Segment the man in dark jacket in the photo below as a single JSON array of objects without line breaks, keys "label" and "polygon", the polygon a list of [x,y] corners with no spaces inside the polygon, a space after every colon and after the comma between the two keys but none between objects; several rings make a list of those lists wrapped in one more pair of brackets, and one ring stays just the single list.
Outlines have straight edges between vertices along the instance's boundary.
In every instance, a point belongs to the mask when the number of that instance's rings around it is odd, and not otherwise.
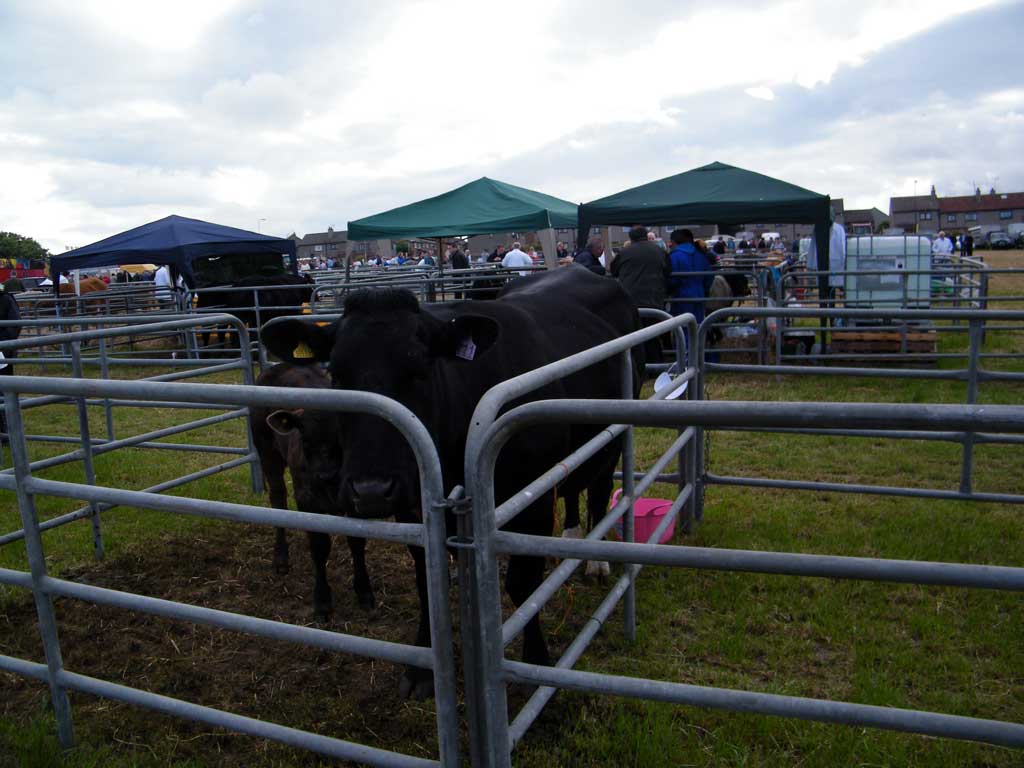
[{"label": "man in dark jacket", "polygon": [[648,241],[646,228],[642,226],[632,227],[629,233],[630,242],[612,262],[610,270],[613,277],[617,278],[639,307],[655,308],[664,310],[667,296],[667,286],[670,270],[668,254],[654,242]]},{"label": "man in dark jacket", "polygon": [[[17,321],[21,320],[19,308],[14,296],[0,288],[0,321]],[[14,340],[19,337],[22,329],[20,325],[0,327],[0,341]],[[5,365],[0,371],[1,375],[11,375],[13,366]],[[16,356],[16,350],[10,350],[3,353],[5,357],[12,358]]]},{"label": "man in dark jacket", "polygon": [[[17,321],[21,319],[17,302],[13,296],[0,288],[0,320],[11,321]],[[14,375],[14,366],[8,362],[17,355],[17,350],[8,350],[3,352],[4,360],[0,360],[0,375]],[[0,327],[0,341],[14,340],[19,337],[22,329],[20,325]],[[8,433],[5,411],[0,407],[0,433]],[[1,438],[3,444],[9,444],[8,438]]]},{"label": "man in dark jacket", "polygon": [[574,260],[575,263],[585,267],[595,273],[602,276],[606,275],[606,270],[600,261],[600,257],[604,250],[603,240],[598,235],[590,238],[584,247],[575,255]]},{"label": "man in dark jacket", "polygon": [[[469,268],[469,261],[466,255],[463,254],[460,249],[456,248],[451,252],[449,259],[452,270],[464,270]],[[456,290],[454,296],[456,300],[460,300],[464,298],[464,292],[461,290]],[[460,281],[459,286],[463,285]]]}]

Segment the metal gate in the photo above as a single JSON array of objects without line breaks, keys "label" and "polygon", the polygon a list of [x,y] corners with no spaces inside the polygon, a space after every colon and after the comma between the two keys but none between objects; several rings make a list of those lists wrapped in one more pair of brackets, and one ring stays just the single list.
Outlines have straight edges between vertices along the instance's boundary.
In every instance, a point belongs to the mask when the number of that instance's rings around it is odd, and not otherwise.
[{"label": "metal gate", "polygon": [[[450,503],[443,495],[440,464],[430,435],[412,413],[394,401],[368,393],[333,390],[303,390],[240,385],[134,381],[112,381],[11,376],[1,380],[14,465],[12,474],[0,474],[0,488],[16,492],[30,570],[0,569],[0,582],[33,591],[46,664],[0,655],[0,669],[48,682],[62,745],[69,747],[75,742],[68,690],[76,690],[241,733],[266,738],[332,757],[383,766],[457,765],[459,761],[458,726],[444,513]],[[52,481],[34,476],[29,459],[21,405],[24,392],[59,398],[85,398],[242,407],[256,406],[367,413],[387,420],[405,436],[418,462],[424,523],[415,524],[369,521],[165,495],[151,491],[133,491],[94,484]],[[99,505],[128,505],[147,509],[340,535],[379,539],[425,548],[432,647],[424,648],[257,618],[73,582],[49,576],[35,503],[37,494],[84,500],[95,510]],[[62,596],[340,652],[351,653],[433,670],[435,688],[439,758],[435,762],[238,715],[83,675],[64,668],[53,596]]]},{"label": "metal gate", "polygon": [[[472,523],[462,532],[461,552],[473,562],[467,601],[478,612],[476,626],[463,628],[467,708],[474,766],[509,766],[512,750],[557,688],[787,717],[855,725],[1024,747],[1024,725],[921,711],[684,684],[578,671],[572,668],[619,601],[624,599],[624,633],[632,640],[635,624],[634,583],[641,565],[648,565],[1024,591],[1024,568],[656,545],[672,518],[699,497],[701,478],[692,467],[664,479],[677,480],[681,488],[666,518],[646,543],[631,543],[633,502],[663,471],[673,451],[695,442],[704,427],[776,429],[913,430],[923,433],[1024,433],[1024,406],[721,402],[697,401],[695,386],[686,401],[553,400],[527,403],[499,415],[501,407],[514,398],[606,358],[628,356],[628,348],[693,319],[685,315],[504,382],[485,395],[475,412],[466,457],[467,489],[472,499]],[[624,434],[622,498],[585,540],[559,539],[500,531],[503,524],[614,436]],[[505,647],[584,558],[624,563],[624,572],[587,624],[552,668],[506,659]],[[516,431],[537,423],[614,424],[518,495],[496,508],[493,491],[495,464],[502,447]],[[510,619],[502,622],[497,557],[516,554],[567,558]],[[634,476],[631,431],[635,425],[672,427],[683,431],[671,449],[642,476]],[[506,687],[510,682],[541,686],[510,724],[507,709]],[[600,540],[618,518],[623,518],[624,542]],[[680,379],[698,375],[692,367]]]}]

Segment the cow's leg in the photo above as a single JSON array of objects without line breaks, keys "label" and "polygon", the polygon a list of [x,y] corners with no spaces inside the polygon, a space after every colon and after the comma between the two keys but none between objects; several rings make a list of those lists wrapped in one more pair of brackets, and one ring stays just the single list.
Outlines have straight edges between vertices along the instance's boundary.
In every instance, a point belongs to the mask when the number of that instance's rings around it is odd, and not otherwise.
[{"label": "cow's leg", "polygon": [[370,610],[375,607],[375,599],[366,566],[365,555],[366,540],[362,538],[349,536],[347,540],[352,559],[353,571],[353,587],[358,603],[363,609]]},{"label": "cow's leg", "polygon": [[320,621],[327,621],[333,609],[333,598],[331,589],[327,579],[326,566],[331,550],[331,538],[329,534],[308,532],[309,546],[314,568],[314,575],[315,579],[313,596],[314,618]]},{"label": "cow's leg", "polygon": [[[506,578],[506,590],[517,609],[528,599],[542,582],[545,562],[544,557],[516,555],[512,555],[509,560]],[[523,661],[531,664],[550,665],[550,658],[538,616],[533,617],[526,625],[523,632]]]},{"label": "cow's leg", "polygon": [[562,497],[565,509],[565,515],[562,536],[566,538],[582,538],[582,531],[579,513],[579,494],[573,491],[567,491]]},{"label": "cow's leg", "polygon": [[[284,468],[261,454],[261,459],[263,463],[264,477],[270,498],[271,506],[277,509],[287,509],[287,490],[284,478]],[[275,534],[275,542],[273,554],[273,567],[275,572],[279,574],[286,574],[289,570],[289,552],[286,528],[277,528]]]},{"label": "cow's leg", "polygon": [[[430,647],[430,632],[425,553],[424,548],[410,546],[409,550],[415,564],[416,583],[420,606],[420,616],[415,645],[422,647]],[[399,692],[401,697],[422,700],[433,697],[434,692],[433,671],[412,666],[407,666],[401,678]]]},{"label": "cow's leg", "polygon": [[[600,472],[594,479],[588,488],[587,497],[588,520],[591,531],[599,521],[604,517],[607,512],[613,485],[613,467],[607,471]],[[610,576],[610,564],[606,561],[589,561],[587,565],[587,575]]]}]

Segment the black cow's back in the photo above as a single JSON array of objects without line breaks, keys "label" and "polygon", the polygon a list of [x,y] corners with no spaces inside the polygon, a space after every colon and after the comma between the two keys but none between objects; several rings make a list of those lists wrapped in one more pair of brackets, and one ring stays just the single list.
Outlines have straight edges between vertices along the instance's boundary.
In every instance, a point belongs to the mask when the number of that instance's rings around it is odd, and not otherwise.
[{"label": "black cow's back", "polygon": [[[492,387],[511,378],[639,329],[638,311],[617,281],[601,277],[581,267],[572,266],[513,281],[494,302],[466,302],[436,307],[426,306],[422,309],[448,322],[462,314],[490,317],[501,328],[495,346],[471,365],[459,359],[443,362],[435,373],[433,400],[429,407],[445,470],[447,487],[454,484],[448,478],[462,478],[463,455],[472,412],[480,398]],[[501,452],[496,473],[496,500],[498,504],[598,432],[601,427],[556,424],[530,427],[518,433]],[[544,387],[514,403],[553,398],[620,398],[619,358],[615,357]],[[529,519],[521,519],[510,527],[532,527]]]}]

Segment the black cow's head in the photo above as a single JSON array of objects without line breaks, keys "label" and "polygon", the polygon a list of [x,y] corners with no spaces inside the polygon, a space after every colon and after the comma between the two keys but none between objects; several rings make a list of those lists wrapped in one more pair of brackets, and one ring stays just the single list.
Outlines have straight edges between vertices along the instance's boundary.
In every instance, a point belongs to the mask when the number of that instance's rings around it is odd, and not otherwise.
[{"label": "black cow's head", "polygon": [[287,453],[286,461],[293,478],[293,489],[297,507],[301,511],[323,514],[338,514],[340,507],[339,497],[342,457],[337,427],[338,415],[330,412],[299,409],[273,411],[266,419],[268,426],[276,433],[285,439]]},{"label": "black cow's head", "polygon": [[[499,333],[497,322],[485,316],[456,313],[443,318],[421,309],[413,293],[398,289],[363,289],[347,296],[343,318],[328,328],[292,319],[265,329],[264,344],[278,358],[297,365],[328,361],[334,388],[372,392],[397,400],[416,414],[438,442],[451,432],[446,419],[460,396],[464,378],[473,376],[474,363],[494,345]],[[405,517],[419,509],[419,477],[414,455],[399,431],[379,417],[357,414],[341,414],[337,423],[342,455],[340,502],[344,514],[362,518]],[[445,376],[437,374],[440,365],[447,366]]]}]

